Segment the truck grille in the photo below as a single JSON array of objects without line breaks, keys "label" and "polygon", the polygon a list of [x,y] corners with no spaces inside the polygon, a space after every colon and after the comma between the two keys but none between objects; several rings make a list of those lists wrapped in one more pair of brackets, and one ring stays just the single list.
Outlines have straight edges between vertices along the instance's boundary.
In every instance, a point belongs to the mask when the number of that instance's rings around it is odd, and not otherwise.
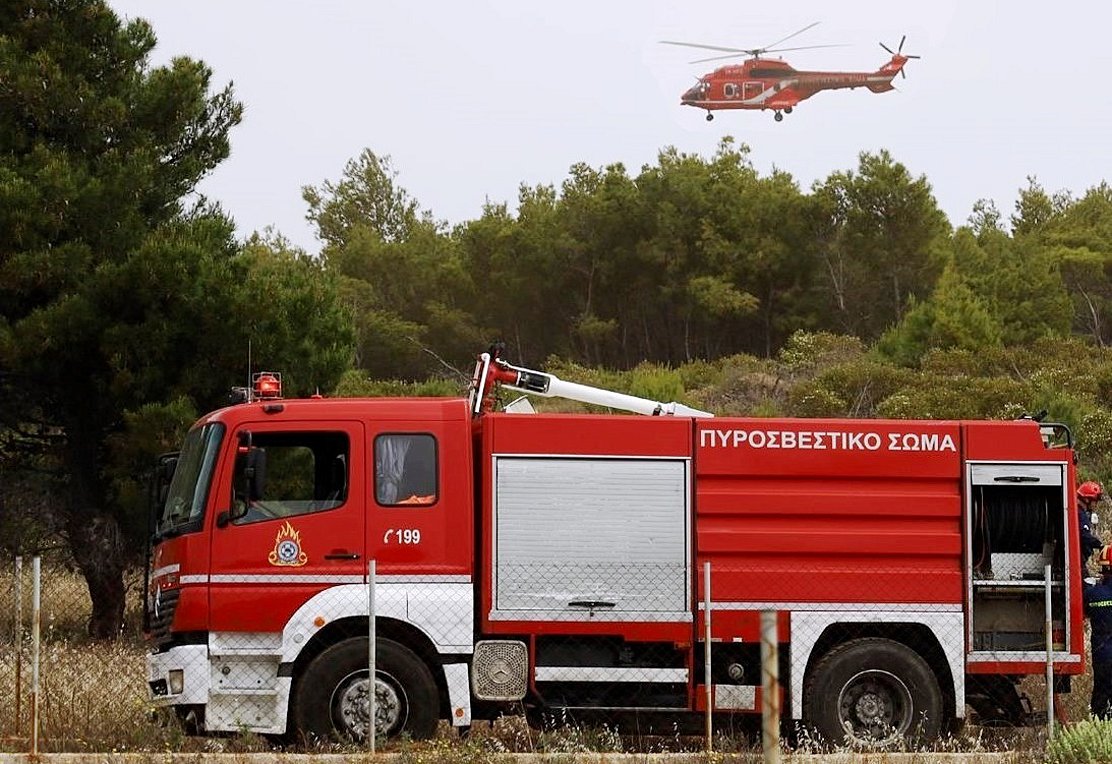
[{"label": "truck grille", "polygon": [[173,618],[180,595],[180,589],[162,589],[157,596],[156,605],[151,608],[149,615],[150,638],[154,645],[159,646],[166,644],[171,640],[171,627]]},{"label": "truck grille", "polygon": [[476,698],[483,700],[509,701],[520,700],[525,696],[527,687],[528,651],[524,642],[513,640],[483,640],[475,644],[473,659],[472,686]]}]

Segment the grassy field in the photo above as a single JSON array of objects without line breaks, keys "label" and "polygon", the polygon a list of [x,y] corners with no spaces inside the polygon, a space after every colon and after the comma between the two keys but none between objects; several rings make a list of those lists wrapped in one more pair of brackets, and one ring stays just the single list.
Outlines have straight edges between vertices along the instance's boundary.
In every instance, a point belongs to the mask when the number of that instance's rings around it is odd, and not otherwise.
[{"label": "grassy field", "polygon": [[[88,606],[87,592],[79,576],[57,565],[43,570],[40,750],[82,752],[141,751],[210,751],[245,752],[270,750],[271,742],[252,735],[217,738],[186,737],[177,725],[156,722],[148,705],[143,644],[137,632],[141,608],[137,586],[132,586],[128,606],[128,629],[116,642],[91,642],[84,637]],[[613,730],[566,725],[549,733],[531,730],[520,717],[510,717],[491,724],[477,724],[465,744],[446,726],[437,740],[410,748],[433,752],[450,746],[460,761],[475,753],[545,752],[550,753],[699,751],[705,746],[701,738],[619,736]],[[0,574],[0,752],[28,751],[31,696],[30,609],[30,565],[24,565],[23,604],[23,633],[20,651],[13,649],[15,603],[12,569],[9,560]],[[949,751],[1042,750],[1041,730],[989,731],[968,727],[939,747]],[[1063,697],[1071,720],[1085,719],[1091,680],[1087,675],[1074,680],[1074,693]],[[715,739],[715,751],[741,753],[754,750],[747,737],[723,727]],[[1037,710],[1043,705],[1045,683],[1034,676],[1023,687]],[[318,750],[344,750],[343,746]],[[17,657],[21,659],[18,679]]]}]

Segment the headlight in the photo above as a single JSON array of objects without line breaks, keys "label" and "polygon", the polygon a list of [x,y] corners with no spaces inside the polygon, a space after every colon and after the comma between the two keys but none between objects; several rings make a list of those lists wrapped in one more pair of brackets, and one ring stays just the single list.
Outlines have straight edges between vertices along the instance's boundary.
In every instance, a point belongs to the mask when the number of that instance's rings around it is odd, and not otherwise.
[{"label": "headlight", "polygon": [[179,695],[183,692],[184,686],[184,670],[170,670],[168,674],[169,693],[173,695]]}]

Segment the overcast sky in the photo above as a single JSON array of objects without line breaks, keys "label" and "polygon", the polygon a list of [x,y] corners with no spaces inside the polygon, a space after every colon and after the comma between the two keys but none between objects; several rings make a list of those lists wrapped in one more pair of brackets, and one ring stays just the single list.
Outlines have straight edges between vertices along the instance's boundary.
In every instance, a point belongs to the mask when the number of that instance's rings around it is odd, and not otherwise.
[{"label": "overcast sky", "polygon": [[[408,0],[189,0],[108,0],[120,16],[150,20],[158,39],[155,64],[185,54],[212,66],[215,88],[230,82],[246,108],[244,122],[232,133],[232,154],[199,188],[233,215],[242,237],[270,225],[311,253],[321,246],[305,216],[301,187],[339,178],[345,163],[366,148],[391,157],[401,186],[438,219],[454,223],[479,217],[484,201],[516,203],[519,184],[560,184],[576,161],[599,167],[621,161],[633,176],[666,145],[710,157],[723,134],[749,145],[758,171],[787,170],[805,190],[834,171],[854,168],[859,152],[887,149],[915,175],[925,174],[951,223],[964,224],[976,199],[991,198],[1006,216],[1030,174],[1051,191],[1081,193],[1108,177],[1112,100],[1107,89],[1112,5],[1094,1],[842,2],[751,3],[740,0],[607,0],[420,2]],[[763,46],[813,22],[821,22],[789,44],[840,44],[844,47],[785,53],[784,58],[799,69],[875,70],[889,58],[877,42],[895,47],[906,33],[905,52],[918,54],[895,92],[876,94],[861,90],[818,93],[779,123],[763,111],[718,112],[712,123],[701,110],[679,106],[679,94],[718,64],[690,64],[701,52],[657,43],[661,38],[744,48]]]}]

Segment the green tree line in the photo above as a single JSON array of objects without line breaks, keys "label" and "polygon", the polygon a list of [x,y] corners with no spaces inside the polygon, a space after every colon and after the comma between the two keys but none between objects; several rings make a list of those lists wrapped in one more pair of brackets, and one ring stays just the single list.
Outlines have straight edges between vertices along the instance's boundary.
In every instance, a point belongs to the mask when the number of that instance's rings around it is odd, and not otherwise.
[{"label": "green tree line", "polygon": [[1112,477],[1112,355],[1112,190],[1104,183],[1079,195],[1048,192],[1030,178],[1009,216],[984,200],[956,228],[941,210],[926,176],[915,176],[889,152],[862,153],[857,164],[804,188],[786,172],[758,173],[745,146],[725,137],[711,157],[665,148],[639,171],[574,163],[560,185],[522,186],[515,204],[487,204],[479,217],[449,227],[409,194],[389,157],[366,148],[330,178],[302,189],[308,215],[322,244],[318,253],[304,253],[273,231],[236,239],[234,223],[218,203],[196,195],[196,184],[224,160],[244,107],[204,63],[185,56],[152,66],[155,34],[144,20],[123,21],[101,0],[16,0],[0,7],[0,544],[13,551],[59,548],[86,578],[94,606],[91,634],[112,637],[122,626],[126,571],[142,559],[146,528],[143,478],[158,453],[171,450],[198,414],[227,403],[227,388],[244,381],[249,351],[255,364],[282,370],[288,394],[459,394],[476,352],[500,338],[514,363],[552,369],[565,378],[666,400],[683,399],[721,414],[892,417],[1009,417],[1042,409],[1075,428],[1087,475]]}]

